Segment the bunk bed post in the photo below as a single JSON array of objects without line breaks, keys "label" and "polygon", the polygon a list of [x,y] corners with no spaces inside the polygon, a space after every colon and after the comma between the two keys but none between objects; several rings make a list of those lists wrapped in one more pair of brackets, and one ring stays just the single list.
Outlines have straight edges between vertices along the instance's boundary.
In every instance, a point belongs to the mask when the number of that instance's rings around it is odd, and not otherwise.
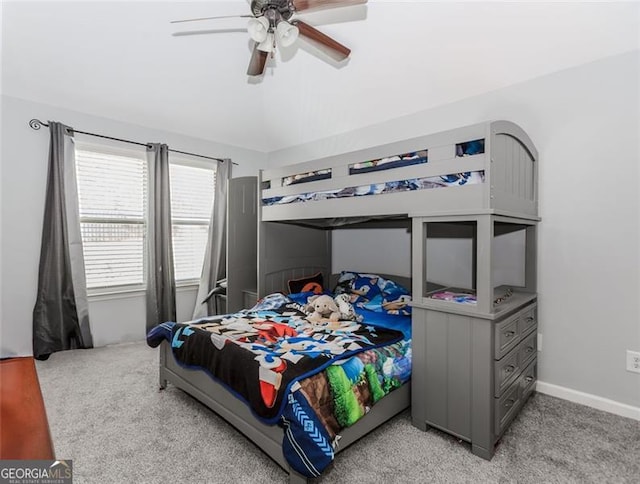
[{"label": "bunk bed post", "polygon": [[483,184],[485,192],[482,203],[483,209],[490,209],[494,206],[495,190],[497,182],[495,175],[494,177],[495,150],[494,141],[496,132],[494,127],[494,123],[487,123],[485,128],[484,141],[485,142],[484,151],[486,155],[484,161],[484,175],[485,179]]},{"label": "bunk bed post", "polygon": [[486,356],[492,354],[494,350],[493,334],[494,330],[494,324],[491,320],[482,318],[470,318],[471,341],[470,346],[471,373],[470,378],[470,388],[463,392],[470,396],[470,432],[472,453],[484,459],[490,460],[494,454],[495,434],[493,425],[487,425],[488,422],[493,422],[495,417],[494,412],[494,366],[493,359]]},{"label": "bunk bed post", "polygon": [[477,234],[476,241],[477,247],[476,264],[477,310],[482,313],[487,314],[491,313],[493,308],[492,304],[493,300],[493,273],[492,269],[493,255],[493,245],[494,232],[493,217],[490,215],[480,215],[475,218],[477,225]]},{"label": "bunk bed post", "polygon": [[423,255],[426,245],[426,227],[422,218],[416,217],[412,217],[412,243],[411,247],[412,267],[412,288],[413,300],[421,300],[425,293],[424,289],[426,269],[426,259]]},{"label": "bunk bed post", "polygon": [[527,225],[525,236],[525,284],[524,291],[531,293],[537,293],[537,287],[537,226],[533,224],[528,226]]},{"label": "bunk bed post", "polygon": [[472,264],[471,266],[472,276],[471,280],[472,284],[472,289],[477,292],[477,285],[478,275],[477,271],[478,259],[478,246],[477,242],[478,236],[478,228],[476,223],[473,227],[472,240]]},{"label": "bunk bed post", "polygon": [[265,282],[264,267],[264,263],[262,260],[262,255],[264,252],[264,222],[262,220],[262,198],[263,176],[263,171],[261,168],[258,172],[257,183],[257,197],[256,201],[257,205],[257,269],[256,293],[258,298],[263,297],[264,286]]},{"label": "bunk bed post", "polygon": [[166,348],[167,344],[163,342],[160,346],[159,353],[159,390],[163,390],[167,388],[166,363],[167,358],[166,353]]}]

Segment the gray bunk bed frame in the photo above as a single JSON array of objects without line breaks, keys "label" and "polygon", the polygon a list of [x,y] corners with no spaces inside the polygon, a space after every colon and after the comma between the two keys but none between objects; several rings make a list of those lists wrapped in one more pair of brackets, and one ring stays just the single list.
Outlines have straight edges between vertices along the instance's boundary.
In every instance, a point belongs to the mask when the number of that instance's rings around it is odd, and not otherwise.
[{"label": "gray bunk bed frame", "polygon": [[[330,228],[351,227],[411,226],[412,217],[439,214],[454,215],[474,213],[479,214],[513,215],[524,219],[537,220],[537,163],[532,163],[529,154],[535,152],[532,142],[522,129],[509,121],[492,121],[312,161],[261,171],[257,181],[257,296],[262,297],[273,292],[286,292],[288,280],[323,272],[325,280],[333,280],[331,273],[331,232]],[[289,482],[307,482],[306,478],[292,470],[284,458],[281,447],[283,432],[279,426],[268,426],[257,420],[246,405],[240,405],[233,395],[203,372],[185,369],[175,362],[169,343],[163,342],[160,348],[160,389],[171,383],[205,404],[250,439],[289,474]],[[275,196],[364,185],[411,178],[436,176],[484,169],[485,181],[481,184],[339,199],[332,199],[268,206],[262,204],[262,199]],[[409,383],[388,395],[375,405],[367,415],[351,427],[343,429],[337,453],[411,405],[411,392]],[[428,149],[429,163],[349,176],[349,164]],[[285,186],[282,178],[329,167],[333,173],[330,179]],[[470,156],[456,157],[456,144],[485,139],[485,153]],[[386,276],[408,287],[416,287],[416,281],[392,275]],[[227,273],[232,274],[234,269],[230,266]]]}]

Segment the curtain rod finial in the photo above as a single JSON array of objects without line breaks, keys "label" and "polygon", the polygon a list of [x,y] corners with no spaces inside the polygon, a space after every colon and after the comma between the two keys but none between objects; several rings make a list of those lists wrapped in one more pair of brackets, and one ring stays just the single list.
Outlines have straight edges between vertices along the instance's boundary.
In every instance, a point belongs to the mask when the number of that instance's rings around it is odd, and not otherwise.
[{"label": "curtain rod finial", "polygon": [[32,129],[37,130],[41,129],[42,126],[47,126],[49,125],[35,118],[29,121],[29,125]]}]

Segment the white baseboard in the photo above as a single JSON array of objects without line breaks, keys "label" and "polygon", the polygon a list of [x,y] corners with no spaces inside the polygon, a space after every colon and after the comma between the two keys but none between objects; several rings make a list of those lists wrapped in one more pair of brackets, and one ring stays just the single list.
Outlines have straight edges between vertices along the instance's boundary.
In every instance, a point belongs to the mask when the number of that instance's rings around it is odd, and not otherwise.
[{"label": "white baseboard", "polygon": [[560,386],[540,381],[536,383],[536,390],[541,393],[563,399],[617,415],[640,421],[640,408],[601,397]]}]

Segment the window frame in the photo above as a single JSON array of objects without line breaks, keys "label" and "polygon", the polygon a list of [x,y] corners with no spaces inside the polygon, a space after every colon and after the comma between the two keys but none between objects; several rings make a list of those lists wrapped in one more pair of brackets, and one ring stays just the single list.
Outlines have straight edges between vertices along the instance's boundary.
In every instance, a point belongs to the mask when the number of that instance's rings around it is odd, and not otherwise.
[{"label": "window frame", "polygon": [[[217,163],[212,161],[207,161],[203,159],[195,159],[188,155],[180,154],[176,154],[169,152],[169,165],[178,165],[190,167],[210,170],[214,172],[214,195],[212,207],[212,212],[215,206],[215,182],[217,175]],[[200,277],[187,279],[175,279],[175,283],[177,288],[197,287],[200,282]],[[172,238],[173,236],[173,225],[194,225],[207,226],[207,233],[209,228],[211,216],[209,218],[206,223],[191,222],[179,224],[175,223],[173,213],[171,214],[172,232]],[[175,256],[174,259],[174,274],[175,272]],[[172,239],[172,249],[174,244]]]},{"label": "window frame", "polygon": [[[147,200],[143,200],[144,206],[143,218],[141,222],[132,222],[131,220],[114,218],[86,217],[79,215],[79,223],[127,223],[143,225],[142,270],[143,281],[138,284],[124,284],[103,286],[87,288],[87,296],[93,298],[108,298],[126,295],[130,296],[142,295],[146,293],[148,279],[147,256],[147,228],[149,212]],[[138,148],[117,146],[106,141],[98,143],[74,139],[75,147],[74,159],[76,166],[76,184],[79,185],[76,151],[85,151],[107,155],[128,157],[138,159],[144,163],[146,172],[144,181],[146,186],[143,191],[144,197],[148,198],[148,181],[149,171],[145,147]],[[86,260],[84,256],[84,239],[83,241],[83,264],[86,272]]]}]

